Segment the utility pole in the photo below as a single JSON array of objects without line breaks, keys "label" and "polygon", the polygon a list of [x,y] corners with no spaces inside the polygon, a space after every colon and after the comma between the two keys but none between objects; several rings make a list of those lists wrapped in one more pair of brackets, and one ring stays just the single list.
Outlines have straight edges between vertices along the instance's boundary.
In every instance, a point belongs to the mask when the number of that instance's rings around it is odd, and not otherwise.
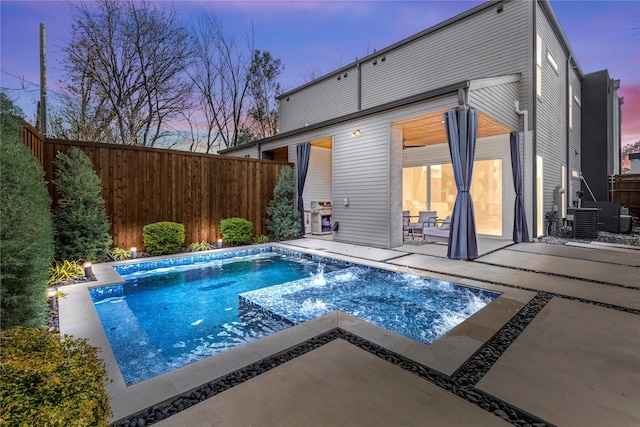
[{"label": "utility pole", "polygon": [[39,117],[40,131],[43,136],[46,136],[47,128],[47,119],[46,96],[47,92],[46,85],[46,57],[45,34],[45,27],[43,23],[40,23],[40,94],[40,106]]}]

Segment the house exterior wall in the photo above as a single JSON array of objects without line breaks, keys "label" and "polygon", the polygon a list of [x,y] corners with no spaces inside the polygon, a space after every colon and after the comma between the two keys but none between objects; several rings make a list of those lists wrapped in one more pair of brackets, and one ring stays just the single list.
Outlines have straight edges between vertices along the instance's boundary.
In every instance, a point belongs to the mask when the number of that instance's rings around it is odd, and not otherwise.
[{"label": "house exterior wall", "polygon": [[[608,176],[613,162],[608,159],[613,156],[614,134],[619,136],[619,118],[616,113],[614,122],[613,109],[619,110],[618,99],[614,84],[606,70],[585,74],[583,85],[583,100],[582,115],[583,131],[581,158],[583,175],[597,201],[608,201]],[[582,189],[585,193],[585,200],[591,200],[591,197],[584,183]],[[616,152],[620,152],[619,139],[616,139],[617,143]]]},{"label": "house exterior wall", "polygon": [[572,99],[567,101],[572,103],[571,113],[573,117],[572,120],[572,127],[569,128],[569,144],[567,156],[568,156],[567,179],[568,185],[566,199],[568,208],[572,207],[574,203],[577,199],[576,192],[580,190],[581,182],[580,184],[579,173],[581,169],[581,160],[580,153],[583,148],[581,144],[582,138],[582,87],[581,80],[574,69],[569,69],[569,82],[571,86]]},{"label": "house exterior wall", "polygon": [[[508,74],[521,74],[525,88],[530,77],[529,69],[531,45],[529,26],[529,14],[530,6],[528,2],[500,2],[480,7],[480,12],[468,15],[459,21],[435,27],[380,51],[317,81],[283,95],[280,100],[281,133],[286,132],[347,114],[373,107],[462,81]],[[523,89],[518,98],[522,106],[527,105],[529,94]]]},{"label": "house exterior wall", "polygon": [[279,105],[280,133],[284,133],[293,130],[358,111],[358,66],[354,64],[336,73],[324,77],[313,84],[280,99]]},{"label": "house exterior wall", "polygon": [[[567,65],[568,58],[560,41],[552,26],[549,18],[540,5],[536,2],[536,33],[542,38],[542,95],[537,97],[535,130],[536,146],[536,155],[543,158],[543,213],[551,211],[553,207],[553,193],[556,186],[561,186],[562,180],[562,167],[567,161],[568,130],[567,115],[568,107],[567,76]],[[549,57],[549,53],[557,66],[557,71]],[[542,230],[537,230],[538,235],[542,235]]]},{"label": "house exterior wall", "polygon": [[519,116],[515,114],[514,107],[515,109],[514,101],[518,101],[520,89],[519,75],[505,77],[507,82],[503,84],[487,85],[481,85],[477,88],[474,88],[474,83],[472,82],[469,93],[469,105],[488,115],[513,129],[519,129]]},{"label": "house exterior wall", "polygon": [[[332,149],[311,146],[310,158],[302,198],[303,196],[304,208],[308,212],[312,201],[332,201],[333,188],[332,181]],[[310,224],[306,222],[305,216],[305,228],[307,232],[311,232]]]}]

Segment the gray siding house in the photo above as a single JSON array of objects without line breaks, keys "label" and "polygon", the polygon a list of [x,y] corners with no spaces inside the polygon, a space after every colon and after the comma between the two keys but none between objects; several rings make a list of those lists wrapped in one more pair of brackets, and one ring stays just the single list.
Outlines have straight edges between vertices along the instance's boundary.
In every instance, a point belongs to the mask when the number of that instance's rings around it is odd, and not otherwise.
[{"label": "gray siding house", "polygon": [[[513,236],[515,195],[510,154],[510,133],[517,132],[520,138],[520,153],[528,229],[532,237],[543,235],[544,213],[556,209],[564,217],[567,207],[571,207],[580,188],[583,73],[548,1],[490,1],[286,93],[280,96],[280,133],[273,137],[225,150],[221,154],[256,158],[283,159],[296,163],[296,145],[309,142],[312,149],[302,198],[307,212],[313,200],[333,201],[333,222],[340,222],[332,238],[337,241],[387,248],[403,245],[402,212],[408,210],[414,215],[423,210],[435,210],[441,219],[451,214],[456,192],[443,116],[450,109],[465,105],[478,110],[479,120],[471,195],[474,201],[477,234],[510,240]],[[563,195],[561,206],[554,205],[554,191]]]}]

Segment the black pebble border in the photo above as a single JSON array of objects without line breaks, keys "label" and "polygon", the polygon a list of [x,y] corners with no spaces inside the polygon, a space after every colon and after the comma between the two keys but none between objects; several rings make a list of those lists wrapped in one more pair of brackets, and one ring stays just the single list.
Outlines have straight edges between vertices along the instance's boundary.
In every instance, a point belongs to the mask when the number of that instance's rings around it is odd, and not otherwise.
[{"label": "black pebble border", "polygon": [[169,403],[149,409],[112,425],[116,427],[144,427],[155,423],[200,402],[285,363],[336,339],[343,339],[378,357],[402,368],[466,400],[514,425],[524,427],[552,427],[552,424],[520,411],[473,388],[507,348],[551,299],[552,295],[540,292],[517,314],[473,357],[452,377],[448,377],[343,330],[336,329],[314,338],[284,353],[270,357],[227,375]]}]

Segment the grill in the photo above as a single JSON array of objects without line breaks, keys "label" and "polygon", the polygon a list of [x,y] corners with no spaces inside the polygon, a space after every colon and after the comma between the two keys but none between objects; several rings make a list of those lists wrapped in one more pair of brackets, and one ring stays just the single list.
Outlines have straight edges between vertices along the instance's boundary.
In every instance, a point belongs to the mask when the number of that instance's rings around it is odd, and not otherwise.
[{"label": "grill", "polygon": [[310,206],[311,210],[311,233],[316,235],[329,234],[331,233],[332,219],[332,205],[330,201],[312,201]]}]

